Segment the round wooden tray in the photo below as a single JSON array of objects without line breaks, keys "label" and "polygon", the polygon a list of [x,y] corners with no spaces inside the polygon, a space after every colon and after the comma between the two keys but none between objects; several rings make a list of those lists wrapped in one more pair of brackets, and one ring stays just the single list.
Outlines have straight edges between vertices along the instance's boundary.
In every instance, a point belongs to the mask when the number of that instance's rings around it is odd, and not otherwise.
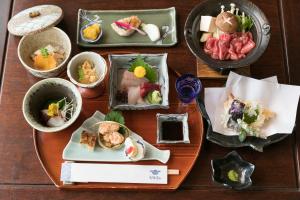
[{"label": "round wooden tray", "polygon": [[[168,149],[171,151],[171,155],[167,165],[169,169],[179,169],[179,175],[168,175],[168,184],[163,185],[147,184],[131,184],[109,183],[77,183],[70,185],[65,185],[60,180],[61,166],[64,161],[62,158],[62,153],[72,134],[81,124],[97,110],[103,113],[108,113],[108,87],[105,88],[105,92],[102,96],[95,99],[83,99],[83,108],[79,117],[73,125],[65,130],[57,133],[43,133],[33,129],[33,136],[35,148],[38,158],[43,168],[56,187],[66,189],[100,189],[133,190],[174,190],[178,188],[192,168],[199,154],[203,138],[203,120],[196,103],[189,105],[188,110],[189,116],[188,116],[190,144],[156,144],[156,125],[157,127],[156,113],[182,113],[182,108],[180,112],[179,112],[180,104],[176,98],[175,83],[176,76],[169,72],[170,78],[170,92],[169,96],[170,102],[170,109],[162,110],[122,111],[126,122],[126,126],[143,137],[147,141],[160,149]],[[162,165],[162,163],[155,161],[141,161],[137,162],[129,162],[128,164]],[[108,81],[106,78],[105,83],[107,85]]]}]

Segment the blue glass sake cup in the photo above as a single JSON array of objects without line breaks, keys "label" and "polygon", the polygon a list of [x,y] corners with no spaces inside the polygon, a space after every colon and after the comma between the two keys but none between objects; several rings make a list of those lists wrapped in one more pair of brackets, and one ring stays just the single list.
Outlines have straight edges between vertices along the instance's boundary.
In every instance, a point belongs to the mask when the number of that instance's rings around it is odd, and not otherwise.
[{"label": "blue glass sake cup", "polygon": [[198,96],[202,89],[202,85],[200,80],[195,76],[191,74],[185,74],[177,78],[175,85],[176,90],[179,98],[181,102],[186,104],[190,103]]}]

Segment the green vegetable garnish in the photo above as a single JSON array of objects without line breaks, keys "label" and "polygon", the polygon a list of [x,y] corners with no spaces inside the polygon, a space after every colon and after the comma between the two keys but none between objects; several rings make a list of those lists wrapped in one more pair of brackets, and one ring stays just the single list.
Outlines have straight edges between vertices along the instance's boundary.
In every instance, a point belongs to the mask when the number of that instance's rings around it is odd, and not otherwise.
[{"label": "green vegetable garnish", "polygon": [[162,100],[162,97],[160,92],[156,90],[153,91],[148,93],[146,97],[146,100],[151,104],[160,104]]},{"label": "green vegetable garnish", "polygon": [[239,175],[235,170],[232,170],[228,171],[227,175],[229,179],[230,180],[234,182],[238,182],[239,180]]},{"label": "green vegetable garnish", "polygon": [[117,111],[113,111],[109,112],[109,113],[105,115],[105,119],[103,120],[108,121],[112,121],[117,122],[123,125],[125,124],[125,121],[123,116],[121,112]]},{"label": "green vegetable garnish", "polygon": [[239,141],[242,142],[246,139],[247,133],[244,129],[241,129],[239,135]]},{"label": "green vegetable garnish", "polygon": [[79,66],[78,71],[78,77],[79,81],[82,81],[84,78],[84,72],[81,66],[80,68]]},{"label": "green vegetable garnish", "polygon": [[41,48],[40,51],[43,57],[48,57],[49,56],[48,49],[46,48]]},{"label": "green vegetable garnish", "polygon": [[245,16],[245,14],[241,15],[236,15],[237,19],[238,19],[239,27],[239,31],[246,32],[250,30],[254,23],[253,22],[252,18],[249,16]]},{"label": "green vegetable garnish", "polygon": [[243,113],[243,121],[247,123],[248,124],[254,123],[257,119],[258,117],[259,111],[257,107],[255,110],[255,114],[250,115],[248,111],[247,113],[247,111]]},{"label": "green vegetable garnish", "polygon": [[146,71],[146,75],[144,76],[150,81],[148,82],[155,83],[157,80],[157,74],[156,70],[152,68],[149,64],[144,61],[144,57],[143,59],[139,54],[136,59],[135,58],[131,64],[130,69],[129,67],[128,71],[133,72],[136,67],[140,66],[144,67]]}]

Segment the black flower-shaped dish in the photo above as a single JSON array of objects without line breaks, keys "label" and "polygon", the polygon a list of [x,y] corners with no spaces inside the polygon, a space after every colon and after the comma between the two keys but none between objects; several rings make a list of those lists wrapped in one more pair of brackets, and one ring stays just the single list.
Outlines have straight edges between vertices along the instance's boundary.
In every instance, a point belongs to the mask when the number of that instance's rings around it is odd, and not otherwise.
[{"label": "black flower-shaped dish", "polygon": [[252,164],[248,162],[243,160],[236,151],[232,151],[223,158],[221,159],[216,159],[211,161],[211,164],[213,173],[212,177],[214,181],[223,185],[223,186],[231,188],[237,190],[241,190],[249,187],[252,185],[252,181],[250,177],[252,174],[254,170],[255,166]]}]

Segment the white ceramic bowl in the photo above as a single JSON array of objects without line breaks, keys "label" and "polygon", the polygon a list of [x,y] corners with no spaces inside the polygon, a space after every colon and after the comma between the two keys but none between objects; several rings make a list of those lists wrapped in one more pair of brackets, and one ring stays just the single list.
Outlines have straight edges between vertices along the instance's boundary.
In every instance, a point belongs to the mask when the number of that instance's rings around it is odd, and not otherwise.
[{"label": "white ceramic bowl", "polygon": [[[68,81],[64,79],[58,78],[49,78],[40,81],[34,84],[27,92],[24,97],[23,102],[22,111],[25,118],[29,125],[38,130],[42,132],[57,132],[62,130],[70,126],[78,117],[81,111],[82,107],[82,99],[80,94],[78,90],[75,85]],[[74,110],[72,118],[68,120],[65,124],[59,127],[49,127],[43,124],[41,117],[41,111],[45,105],[46,102],[52,99],[61,99],[66,96],[68,100],[73,100]]]},{"label": "white ceramic bowl", "polygon": [[[107,71],[107,65],[105,60],[103,57],[96,53],[87,51],[88,52],[83,52],[76,55],[72,58],[68,64],[67,69],[67,74],[70,80],[75,84],[81,87],[86,88],[93,88],[99,85],[104,79],[106,75]],[[93,63],[99,78],[97,81],[90,84],[83,84],[78,82],[78,67],[82,65],[83,64],[85,60],[87,60]]]},{"label": "white ceramic bowl", "polygon": [[[25,69],[35,76],[37,77],[44,78],[54,77],[58,75],[66,68],[66,64],[70,56],[71,52],[71,42],[69,38],[65,32],[58,28],[53,27],[44,31],[30,35],[24,36],[20,41],[18,47],[18,57]],[[64,58],[63,62],[59,64],[56,68],[49,70],[38,70],[33,67],[33,62],[31,58],[31,54],[37,50],[48,45],[49,44],[56,46],[60,46],[65,50]]]}]

